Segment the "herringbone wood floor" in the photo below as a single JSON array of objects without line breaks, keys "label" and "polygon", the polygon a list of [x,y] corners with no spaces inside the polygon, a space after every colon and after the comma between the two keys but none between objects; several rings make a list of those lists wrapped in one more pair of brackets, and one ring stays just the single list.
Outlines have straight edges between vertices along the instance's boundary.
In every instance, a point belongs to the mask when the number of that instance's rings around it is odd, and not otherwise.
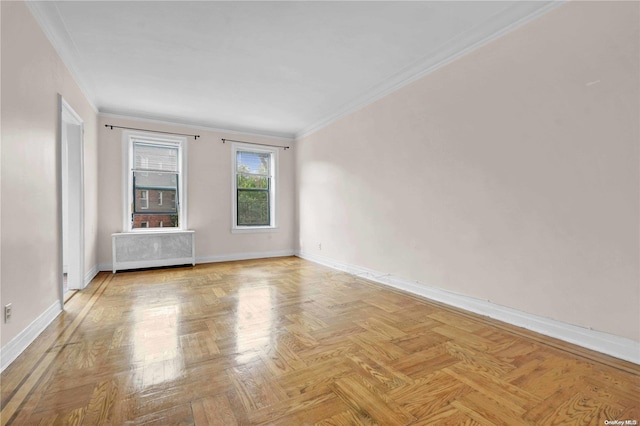
[{"label": "herringbone wood floor", "polygon": [[347,425],[462,424],[539,424],[604,425],[606,420],[640,420],[640,368],[634,365],[402,293],[293,257],[286,258],[199,265],[195,267],[119,273],[101,273],[88,288],[70,299],[63,314],[2,375],[2,424],[113,424],[221,424]]}]

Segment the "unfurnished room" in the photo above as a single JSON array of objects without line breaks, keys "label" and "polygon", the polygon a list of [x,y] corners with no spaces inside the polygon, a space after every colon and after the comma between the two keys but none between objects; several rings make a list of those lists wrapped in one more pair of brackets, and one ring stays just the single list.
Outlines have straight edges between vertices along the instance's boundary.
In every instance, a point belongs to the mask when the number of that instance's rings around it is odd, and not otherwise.
[{"label": "unfurnished room", "polygon": [[0,351],[1,425],[552,425],[638,425],[640,411],[640,1],[29,1],[0,1],[1,36]]}]

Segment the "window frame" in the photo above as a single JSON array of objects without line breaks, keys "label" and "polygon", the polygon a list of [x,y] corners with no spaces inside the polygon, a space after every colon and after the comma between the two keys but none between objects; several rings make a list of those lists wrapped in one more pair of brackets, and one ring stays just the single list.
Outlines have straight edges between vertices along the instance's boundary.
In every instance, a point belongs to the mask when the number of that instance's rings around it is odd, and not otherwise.
[{"label": "window frame", "polygon": [[[231,233],[238,233],[275,232],[278,228],[277,214],[278,212],[278,156],[279,148],[254,145],[245,143],[233,142],[231,148],[231,166],[232,222]],[[269,210],[270,225],[238,225],[237,220],[237,189],[237,151],[251,152],[263,154],[266,153],[270,155],[270,175],[269,196],[270,212]]]},{"label": "window frame", "polygon": [[[150,132],[130,131],[125,129],[122,136],[123,166],[123,203],[122,232],[162,232],[183,231],[188,229],[187,222],[187,138],[181,136],[163,135]],[[174,227],[133,228],[133,222],[132,218],[134,206],[133,193],[134,146],[136,142],[178,148],[178,182],[177,189],[179,196],[177,201],[178,221],[178,226]]]}]

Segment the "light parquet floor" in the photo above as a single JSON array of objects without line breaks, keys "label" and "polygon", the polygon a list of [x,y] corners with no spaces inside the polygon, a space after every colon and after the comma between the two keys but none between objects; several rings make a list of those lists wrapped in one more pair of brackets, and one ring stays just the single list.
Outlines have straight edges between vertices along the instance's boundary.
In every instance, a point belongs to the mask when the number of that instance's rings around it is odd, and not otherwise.
[{"label": "light parquet floor", "polygon": [[25,425],[82,424],[233,425],[238,424],[327,425],[536,424],[604,425],[606,420],[640,420],[640,367],[494,321],[428,301],[293,257],[199,265],[192,267],[118,273],[100,273],[87,289],[76,294],[66,305],[66,310],[2,375],[2,399],[1,424]]}]

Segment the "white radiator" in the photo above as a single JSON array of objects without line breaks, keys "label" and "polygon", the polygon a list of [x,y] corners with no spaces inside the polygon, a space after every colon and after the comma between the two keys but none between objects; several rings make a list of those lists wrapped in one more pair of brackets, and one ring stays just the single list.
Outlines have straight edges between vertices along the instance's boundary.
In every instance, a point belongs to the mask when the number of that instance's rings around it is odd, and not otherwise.
[{"label": "white radiator", "polygon": [[112,235],[112,247],[113,269],[114,274],[117,270],[189,264],[195,265],[195,231],[160,231],[156,232],[118,233]]}]

